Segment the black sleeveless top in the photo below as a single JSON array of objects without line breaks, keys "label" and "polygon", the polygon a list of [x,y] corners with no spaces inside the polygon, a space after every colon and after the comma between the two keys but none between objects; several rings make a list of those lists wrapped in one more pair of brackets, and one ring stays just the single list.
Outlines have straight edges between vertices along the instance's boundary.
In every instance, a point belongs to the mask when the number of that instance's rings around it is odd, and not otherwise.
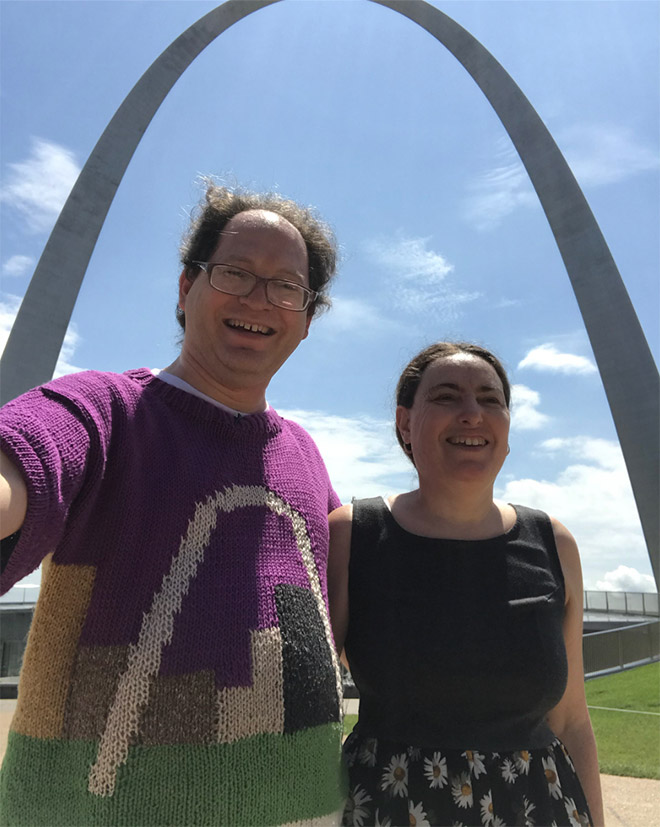
[{"label": "black sleeveless top", "polygon": [[349,579],[350,618],[345,649],[360,696],[359,734],[421,747],[435,746],[450,749],[515,750],[547,747],[555,738],[544,720],[548,711],[561,699],[566,685],[567,665],[562,629],[564,610],[564,583],[550,519],[545,513],[516,505],[517,520],[511,530],[496,538],[474,541],[435,539],[411,534],[398,525],[381,497],[354,501]]}]

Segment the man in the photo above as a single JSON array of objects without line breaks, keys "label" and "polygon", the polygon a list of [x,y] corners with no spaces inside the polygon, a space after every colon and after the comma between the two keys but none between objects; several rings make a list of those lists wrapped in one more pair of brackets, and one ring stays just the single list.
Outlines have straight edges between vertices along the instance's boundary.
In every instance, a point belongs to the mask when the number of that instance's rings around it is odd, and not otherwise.
[{"label": "man", "polygon": [[42,586],[24,658],[17,705],[0,782],[0,821],[4,824],[248,825],[331,822],[341,808],[340,741],[341,680],[326,609],[327,513],[340,504],[315,445],[301,427],[278,416],[264,398],[270,379],[307,335],[314,312],[328,302],[325,293],[336,264],[332,234],[307,210],[280,198],[208,186],[205,204],[184,242],[177,314],[185,332],[179,358],[162,372],[136,369],[121,375],[91,372],[60,378],[7,404],[0,415],[2,535],[13,534],[4,564],[3,591],[43,562]]}]

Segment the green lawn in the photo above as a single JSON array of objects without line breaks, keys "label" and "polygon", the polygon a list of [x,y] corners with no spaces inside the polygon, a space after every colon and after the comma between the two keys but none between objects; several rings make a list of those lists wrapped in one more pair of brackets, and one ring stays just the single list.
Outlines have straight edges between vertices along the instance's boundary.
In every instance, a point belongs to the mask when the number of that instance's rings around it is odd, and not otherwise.
[{"label": "green lawn", "polygon": [[[660,663],[653,663],[616,674],[588,681],[586,685],[587,700],[598,746],[600,770],[608,774],[652,778],[660,778],[660,715],[638,714],[642,712],[660,712]],[[592,707],[606,707],[610,709],[596,709]],[[610,711],[614,709],[635,711]]]},{"label": "green lawn", "polygon": [[[616,674],[591,680],[586,683],[586,694],[598,746],[600,769],[605,774],[652,778],[660,778],[660,715],[639,714],[639,711],[660,713],[660,663],[653,663]],[[347,736],[352,730],[357,720],[357,715],[347,715],[344,719],[344,732]],[[595,709],[591,707],[606,707],[609,709]],[[609,711],[613,709],[634,711]]]}]

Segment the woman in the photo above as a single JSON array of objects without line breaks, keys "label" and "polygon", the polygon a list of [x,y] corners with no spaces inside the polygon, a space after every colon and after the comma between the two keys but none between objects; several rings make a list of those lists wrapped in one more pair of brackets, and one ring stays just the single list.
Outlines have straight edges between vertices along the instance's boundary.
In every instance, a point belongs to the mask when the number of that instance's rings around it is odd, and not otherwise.
[{"label": "woman", "polygon": [[501,363],[489,351],[472,344],[437,343],[418,354],[404,370],[397,387],[396,430],[400,444],[417,469],[419,488],[393,497],[362,500],[334,511],[330,518],[329,598],[336,645],[344,650],[361,697],[359,721],[344,747],[350,778],[350,797],[344,815],[344,824],[519,825],[603,825],[603,816],[596,748],[585,700],[582,658],[582,580],[577,546],[566,528],[542,512],[493,500],[493,484],[508,452],[510,385]]}]

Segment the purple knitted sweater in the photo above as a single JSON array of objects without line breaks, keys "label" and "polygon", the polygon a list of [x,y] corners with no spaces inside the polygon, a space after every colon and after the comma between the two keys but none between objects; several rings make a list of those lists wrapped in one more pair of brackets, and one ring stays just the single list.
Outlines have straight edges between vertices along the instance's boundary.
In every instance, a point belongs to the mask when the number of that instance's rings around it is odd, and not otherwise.
[{"label": "purple knitted sweater", "polygon": [[273,410],[238,418],[139,369],[121,375],[91,372],[64,377],[28,393],[4,407],[0,421],[1,448],[23,469],[28,489],[28,514],[3,578],[3,591],[44,561],[42,585],[21,673],[18,702],[0,781],[1,824],[99,824],[254,825],[298,822],[327,817],[341,809],[340,738],[341,681],[327,613],[327,513],[339,504],[316,446],[305,431]]}]

